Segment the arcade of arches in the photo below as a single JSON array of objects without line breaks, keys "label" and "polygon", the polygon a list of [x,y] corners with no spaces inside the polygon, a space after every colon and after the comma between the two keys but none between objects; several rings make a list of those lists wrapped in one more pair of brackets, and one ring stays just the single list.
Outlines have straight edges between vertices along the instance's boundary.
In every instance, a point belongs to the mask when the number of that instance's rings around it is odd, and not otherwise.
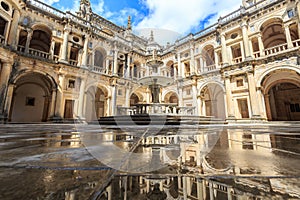
[{"label": "arcade of arches", "polygon": [[108,110],[107,101],[107,92],[104,91],[106,90],[98,87],[91,87],[87,90],[86,94],[86,98],[85,115],[86,119],[88,122],[96,120],[101,117],[106,116],[107,116],[107,108]]}]

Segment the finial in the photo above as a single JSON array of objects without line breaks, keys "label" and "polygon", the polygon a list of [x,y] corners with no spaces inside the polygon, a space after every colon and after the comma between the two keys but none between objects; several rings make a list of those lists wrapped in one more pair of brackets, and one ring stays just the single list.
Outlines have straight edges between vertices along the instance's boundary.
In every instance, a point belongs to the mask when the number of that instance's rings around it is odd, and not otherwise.
[{"label": "finial", "polygon": [[128,16],[128,20],[127,27],[128,30],[132,30],[131,21],[131,16]]},{"label": "finial", "polygon": [[149,41],[151,42],[154,41],[154,37],[153,30],[151,30]]}]

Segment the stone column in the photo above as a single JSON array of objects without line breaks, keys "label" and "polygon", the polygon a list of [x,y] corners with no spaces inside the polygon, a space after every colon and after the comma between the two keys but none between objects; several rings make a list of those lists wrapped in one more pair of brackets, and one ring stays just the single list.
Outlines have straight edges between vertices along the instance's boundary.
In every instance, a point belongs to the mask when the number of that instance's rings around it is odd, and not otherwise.
[{"label": "stone column", "polygon": [[204,71],[204,63],[202,54],[200,54],[199,60],[200,68],[199,66],[200,70],[200,73],[203,73]]},{"label": "stone column", "polygon": [[249,95],[251,107],[252,113],[252,118],[261,118],[260,114],[260,110],[259,103],[260,99],[258,99],[256,91],[256,87],[254,78],[253,71],[249,71],[248,73],[247,71],[248,85]]},{"label": "stone column", "polygon": [[197,179],[197,196],[198,200],[204,200],[203,195],[203,183],[201,179]]},{"label": "stone column", "polygon": [[83,116],[83,111],[84,99],[85,89],[86,81],[85,79],[87,78],[83,77],[81,78],[80,89],[79,97],[78,110],[78,115],[80,118],[81,119],[85,119],[85,116]]},{"label": "stone column", "polygon": [[49,54],[50,52],[50,59],[52,59],[53,61],[54,57],[54,52],[55,44],[55,40],[52,40],[51,43],[50,50]]},{"label": "stone column", "polygon": [[117,111],[117,106],[116,108],[117,104],[116,106],[117,102],[117,87],[116,80],[113,80],[113,82],[111,86],[112,91],[111,108],[111,115],[114,116],[116,115]]},{"label": "stone column", "polygon": [[216,69],[217,69],[221,66],[219,66],[219,61],[218,54],[216,50],[214,50],[215,64]]},{"label": "stone column", "polygon": [[67,63],[68,63],[68,42],[70,30],[68,27],[65,27],[64,31],[63,40],[62,48],[61,53],[60,62]]},{"label": "stone column", "polygon": [[192,89],[193,105],[195,108],[194,112],[193,114],[198,116],[199,115],[198,110],[197,94],[197,80],[195,80],[197,79],[193,80]]},{"label": "stone column", "polygon": [[125,74],[125,77],[128,78],[130,74],[130,64],[131,56],[132,55],[128,54],[127,61],[127,66]]},{"label": "stone column", "polygon": [[268,120],[271,121],[272,120],[272,116],[270,104],[270,95],[269,94],[265,94],[265,98],[266,108],[266,115]]},{"label": "stone column", "polygon": [[228,119],[233,119],[235,118],[234,111],[233,99],[232,98],[231,87],[230,76],[226,76],[225,78],[225,82],[226,96],[227,112]]},{"label": "stone column", "polygon": [[232,188],[233,187],[229,186],[227,188],[227,200],[232,200],[232,196],[231,192]]},{"label": "stone column", "polygon": [[[7,117],[10,117],[11,110],[12,104],[14,102],[12,102],[14,90],[15,89],[15,85],[11,84],[10,84],[7,89],[7,93],[4,107],[4,112],[7,113]],[[5,117],[4,120],[6,120]],[[9,118],[8,120],[10,120]]]},{"label": "stone column", "polygon": [[87,68],[88,54],[88,50],[89,36],[86,36],[84,42],[83,51],[82,58],[82,62],[81,66],[85,68]]},{"label": "stone column", "polygon": [[210,200],[214,200],[214,195],[213,186],[213,182],[211,181],[209,181],[209,190],[210,196]]},{"label": "stone column", "polygon": [[55,116],[59,118],[62,118],[63,116],[63,108],[62,110],[64,102],[63,96],[63,92],[65,89],[65,76],[64,74],[60,74],[59,77],[59,84],[56,96],[56,101],[55,112]]},{"label": "stone column", "polygon": [[197,109],[198,107],[197,115],[202,116],[203,116],[201,110],[201,100],[200,96],[197,96]]},{"label": "stone column", "polygon": [[130,88],[128,87],[126,87],[125,102],[125,107],[130,107]]},{"label": "stone column", "polygon": [[183,199],[186,200],[187,200],[187,196],[188,198],[187,193],[187,177],[182,177],[183,181]]},{"label": "stone column", "polygon": [[293,47],[290,31],[289,26],[290,25],[286,24],[284,26],[284,31],[286,36],[287,44],[288,48],[293,48]]},{"label": "stone column", "polygon": [[245,60],[248,60],[252,58],[250,50],[249,39],[247,31],[248,30],[248,26],[246,21],[243,21],[241,26],[242,28],[242,32],[243,42],[244,50]]},{"label": "stone column", "polygon": [[179,83],[178,87],[179,93],[179,102],[178,103],[179,107],[182,107],[183,105],[183,94],[182,81],[179,80],[178,85]]},{"label": "stone column", "polygon": [[182,78],[183,77],[182,70],[181,60],[180,53],[177,53],[178,65],[178,74],[179,78]]},{"label": "stone column", "polygon": [[12,63],[4,62],[6,63],[2,63],[2,68],[0,76],[0,118],[5,118],[9,113],[8,114],[6,109],[5,111],[5,103],[7,96],[7,91],[9,78],[12,70]]},{"label": "stone column", "polygon": [[259,48],[260,54],[260,56],[264,56],[265,55],[264,46],[262,39],[262,35],[260,34],[257,36]]},{"label": "stone column", "polygon": [[221,33],[221,43],[222,55],[223,65],[225,66],[229,64],[228,57],[226,42],[225,33]]},{"label": "stone column", "polygon": [[55,114],[55,107],[56,101],[57,89],[53,89],[52,92],[51,102],[50,113],[50,117],[53,117]]},{"label": "stone column", "polygon": [[191,58],[190,65],[190,75],[194,75],[195,73],[195,60],[194,51],[194,47],[193,45],[190,49],[190,54]]},{"label": "stone column", "polygon": [[29,48],[33,33],[33,30],[32,29],[28,29],[27,32],[27,37],[25,47],[25,53],[29,54],[27,53],[29,53]]},{"label": "stone column", "polygon": [[113,65],[114,63],[113,68],[113,75],[117,76],[118,74],[118,50],[114,50],[114,60]]},{"label": "stone column", "polygon": [[110,116],[111,114],[110,115],[111,111],[111,97],[112,96],[106,98],[106,116]]},{"label": "stone column", "polygon": [[263,94],[262,89],[261,87],[257,88],[256,87],[257,95],[257,96],[260,101],[259,100],[260,106],[260,114],[262,118],[267,119],[266,113],[266,109],[265,102]]},{"label": "stone column", "polygon": [[20,15],[20,11],[19,13],[18,9],[14,9],[13,20],[12,18],[11,26],[9,34],[6,34],[6,37],[8,37],[7,43],[15,49],[17,49],[18,41],[18,26]]}]

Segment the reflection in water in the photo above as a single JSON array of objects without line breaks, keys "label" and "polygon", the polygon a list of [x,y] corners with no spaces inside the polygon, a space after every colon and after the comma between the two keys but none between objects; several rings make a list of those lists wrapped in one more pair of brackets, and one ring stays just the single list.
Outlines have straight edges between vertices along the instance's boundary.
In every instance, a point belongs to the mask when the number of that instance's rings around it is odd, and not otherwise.
[{"label": "reflection in water", "polygon": [[[100,129],[89,126],[77,132],[62,126],[52,131],[37,130],[30,132],[23,132],[14,128],[14,132],[9,132],[10,129],[0,129],[0,199],[63,199],[67,200],[84,199],[105,199],[109,200],[120,199],[153,199],[157,200],[164,199],[211,199],[285,199],[300,198],[299,135],[299,129],[289,127],[285,129],[276,127],[272,128],[268,126],[235,128],[215,127],[207,129],[190,127],[175,129],[168,127],[159,131],[127,129],[118,130],[110,129]],[[93,148],[89,149],[86,142],[90,140]],[[95,152],[99,153],[100,157],[93,156]],[[119,166],[118,171],[110,166]]]}]

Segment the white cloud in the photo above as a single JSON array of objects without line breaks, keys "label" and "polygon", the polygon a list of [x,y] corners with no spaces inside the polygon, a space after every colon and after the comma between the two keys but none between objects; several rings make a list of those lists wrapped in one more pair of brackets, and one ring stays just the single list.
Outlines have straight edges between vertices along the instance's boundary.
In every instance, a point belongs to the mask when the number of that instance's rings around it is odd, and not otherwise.
[{"label": "white cloud", "polygon": [[53,5],[53,4],[58,2],[61,0],[41,0],[41,2],[46,3],[48,5]]},{"label": "white cloud", "polygon": [[181,33],[188,33],[188,32],[202,21],[207,18],[210,14],[217,13],[217,16],[213,19],[214,21],[208,20],[213,23],[217,22],[217,18],[221,15],[222,16],[228,14],[236,9],[241,5],[242,1],[240,0],[228,0],[224,1],[214,0],[206,1],[208,0],[140,0],[149,10],[150,14],[143,19],[136,27],[137,29],[146,28],[160,28],[172,30]]}]

